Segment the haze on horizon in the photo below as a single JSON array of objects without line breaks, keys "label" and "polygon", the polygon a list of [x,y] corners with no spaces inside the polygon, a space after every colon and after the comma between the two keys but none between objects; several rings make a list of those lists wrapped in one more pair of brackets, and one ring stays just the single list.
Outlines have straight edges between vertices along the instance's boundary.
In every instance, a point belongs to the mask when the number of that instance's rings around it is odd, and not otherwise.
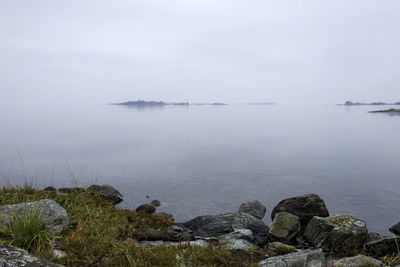
[{"label": "haze on horizon", "polygon": [[14,104],[35,101],[40,103],[57,102],[96,102],[105,103],[141,99],[149,100],[203,102],[262,102],[267,101],[279,103],[316,102],[327,104],[341,103],[347,100],[370,102],[374,101],[399,102],[400,66],[399,1],[393,0],[382,1],[374,0],[332,1],[310,0],[264,1],[200,0],[190,1],[178,0],[164,1],[92,0],[84,1],[20,0],[1,0],[0,8],[0,103]]}]

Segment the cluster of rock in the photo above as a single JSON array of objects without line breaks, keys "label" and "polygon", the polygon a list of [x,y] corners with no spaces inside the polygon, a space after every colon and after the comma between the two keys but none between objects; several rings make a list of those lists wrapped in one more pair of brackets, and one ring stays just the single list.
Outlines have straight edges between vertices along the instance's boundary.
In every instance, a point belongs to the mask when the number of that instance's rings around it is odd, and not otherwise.
[{"label": "cluster of rock", "polygon": [[[237,212],[214,215],[199,216],[183,223],[174,223],[168,230],[152,229],[146,229],[145,238],[138,244],[158,246],[163,245],[176,246],[184,243],[194,246],[208,246],[212,243],[223,245],[228,249],[248,249],[255,246],[268,249],[272,254],[266,255],[266,259],[260,262],[259,266],[267,267],[316,266],[385,266],[378,258],[398,252],[398,243],[396,237],[387,237],[374,233],[369,232],[364,221],[352,215],[346,214],[340,214],[330,215],[323,200],[315,194],[308,194],[300,196],[284,199],[275,206],[271,213],[272,223],[268,226],[262,220],[266,213],[266,207],[256,200],[244,203],[240,206]],[[0,226],[9,223],[11,214],[22,213],[33,210],[42,216],[51,236],[55,237],[68,225],[69,221],[67,213],[61,206],[52,200],[44,199],[39,201],[5,206],[0,207]],[[122,194],[109,185],[93,185],[85,189],[77,187],[56,189],[49,187],[44,190],[64,194],[79,193],[87,190],[97,192],[100,196],[114,204],[120,203],[123,199]],[[36,257],[31,258],[24,252],[17,253],[19,258],[12,258],[8,256],[14,248],[4,246],[0,248],[0,266],[14,266],[2,264],[6,261],[16,261],[22,258],[21,262],[35,259],[38,263],[30,266],[54,266],[43,261],[44,265],[40,265],[41,259]],[[139,212],[172,218],[172,215],[165,213],[155,213],[157,207],[161,205],[160,201],[155,200],[138,206],[135,211]],[[349,251],[363,251],[370,256],[358,255],[353,257],[341,258],[337,255],[344,255]],[[400,222],[389,230],[396,235],[400,235]],[[64,257],[66,254],[56,248],[53,253],[55,257]],[[125,242],[139,242],[129,237]]]}]

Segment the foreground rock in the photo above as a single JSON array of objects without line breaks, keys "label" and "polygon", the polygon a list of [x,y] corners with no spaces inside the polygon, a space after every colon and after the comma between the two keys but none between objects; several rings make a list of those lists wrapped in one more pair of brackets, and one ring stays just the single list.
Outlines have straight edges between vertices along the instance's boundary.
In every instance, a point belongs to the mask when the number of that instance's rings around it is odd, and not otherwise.
[{"label": "foreground rock", "polygon": [[327,260],[327,266],[332,267],[345,267],[343,266],[350,267],[367,267],[371,266],[376,267],[387,267],[382,262],[374,258],[363,255],[359,255],[352,257],[348,257],[336,260],[331,261]]},{"label": "foreground rock", "polygon": [[368,231],[365,222],[354,216],[343,214],[339,214],[324,218],[315,216],[308,224],[303,237],[314,247],[321,248],[326,251],[341,252],[361,248],[369,236],[368,235]]},{"label": "foreground rock", "polygon": [[272,223],[269,229],[269,234],[272,240],[281,242],[288,243],[295,238],[300,231],[300,222],[298,217],[289,213],[285,212],[281,212],[276,214]]},{"label": "foreground rock", "polygon": [[268,226],[263,222],[259,219],[253,216],[242,212],[237,213],[228,213],[217,215],[200,216],[193,219],[183,224],[183,226],[189,228],[196,235],[204,237],[216,237],[228,234],[238,229],[249,229],[254,236],[254,243],[260,245],[267,243],[268,237]]},{"label": "foreground rock", "polygon": [[260,201],[254,200],[256,201],[252,201],[241,204],[240,208],[239,208],[238,212],[243,212],[251,215],[259,219],[262,219],[265,215],[266,211],[266,207],[259,202]]},{"label": "foreground rock", "polygon": [[59,267],[63,266],[51,262],[41,257],[35,256],[30,254],[24,250],[3,244],[0,244],[0,266],[9,267]]},{"label": "foreground rock", "polygon": [[397,255],[398,251],[398,247],[397,249],[398,244],[400,244],[400,238],[392,237],[387,237],[382,239],[369,242],[364,245],[365,250],[371,255],[378,257],[382,257],[386,255],[391,255],[396,253]]},{"label": "foreground rock", "polygon": [[326,207],[324,202],[318,195],[312,194],[308,194],[282,200],[273,210],[271,216],[272,221],[276,214],[280,212],[287,212],[292,214],[298,217],[300,221],[302,228],[305,228],[307,224],[314,216],[325,217],[329,216],[329,213]]},{"label": "foreground rock", "polygon": [[236,230],[228,234],[224,235],[219,238],[218,242],[223,245],[228,249],[242,249],[246,250],[254,246],[254,236],[251,230],[247,229],[236,229]]},{"label": "foreground rock", "polygon": [[325,267],[326,263],[324,255],[321,249],[317,249],[319,250],[304,251],[293,253],[288,254],[281,256],[268,258],[258,264],[261,267]]},{"label": "foreground rock", "polygon": [[0,208],[0,227],[2,223],[6,224],[10,223],[11,215],[14,214],[23,216],[24,214],[35,213],[41,216],[44,221],[44,223],[48,228],[49,232],[49,236],[53,237],[58,235],[69,223],[69,219],[66,210],[53,200],[45,199],[34,202],[30,202],[18,204],[2,206]]},{"label": "foreground rock", "polygon": [[153,205],[146,203],[144,204],[143,204],[136,208],[137,213],[138,212],[142,212],[145,213],[150,214],[154,213],[156,210],[156,209]]},{"label": "foreground rock", "polygon": [[102,186],[96,185],[90,185],[87,190],[89,191],[93,191],[98,193],[105,199],[111,202],[115,205],[123,201],[123,197],[121,193],[113,187],[109,185],[100,185]]}]

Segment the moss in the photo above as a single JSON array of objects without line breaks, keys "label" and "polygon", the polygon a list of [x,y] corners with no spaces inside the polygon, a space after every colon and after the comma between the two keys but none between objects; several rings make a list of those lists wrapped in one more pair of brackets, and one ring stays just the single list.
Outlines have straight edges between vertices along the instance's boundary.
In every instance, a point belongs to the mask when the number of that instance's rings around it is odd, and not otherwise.
[{"label": "moss", "polygon": [[[0,205],[15,204],[43,199],[52,199],[65,208],[70,219],[70,224],[58,237],[63,243],[62,249],[69,255],[64,259],[54,259],[50,249],[40,251],[39,254],[55,262],[69,266],[183,266],[256,266],[261,257],[255,251],[229,251],[220,246],[196,247],[185,244],[178,246],[141,246],[134,242],[130,243],[123,243],[129,237],[139,241],[149,239],[168,238],[172,233],[168,230],[173,221],[169,218],[140,213],[134,211],[118,208],[113,205],[94,192],[76,192],[69,194],[60,194],[38,190],[28,186],[16,188],[0,188]],[[13,241],[11,237],[0,233],[0,241],[5,242]]]}]

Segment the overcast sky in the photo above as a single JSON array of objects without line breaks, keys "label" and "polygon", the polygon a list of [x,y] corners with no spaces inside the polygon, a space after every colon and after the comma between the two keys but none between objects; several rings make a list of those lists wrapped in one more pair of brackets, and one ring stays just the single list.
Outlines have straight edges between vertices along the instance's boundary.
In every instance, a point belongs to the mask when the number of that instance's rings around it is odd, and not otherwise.
[{"label": "overcast sky", "polygon": [[203,101],[246,102],[270,101],[280,103],[308,102],[341,103],[348,99],[360,101],[400,101],[400,1],[396,0],[301,0],[258,0],[90,0],[0,0],[0,101],[11,103],[18,101],[68,101],[104,103],[136,99],[199,102]]}]

